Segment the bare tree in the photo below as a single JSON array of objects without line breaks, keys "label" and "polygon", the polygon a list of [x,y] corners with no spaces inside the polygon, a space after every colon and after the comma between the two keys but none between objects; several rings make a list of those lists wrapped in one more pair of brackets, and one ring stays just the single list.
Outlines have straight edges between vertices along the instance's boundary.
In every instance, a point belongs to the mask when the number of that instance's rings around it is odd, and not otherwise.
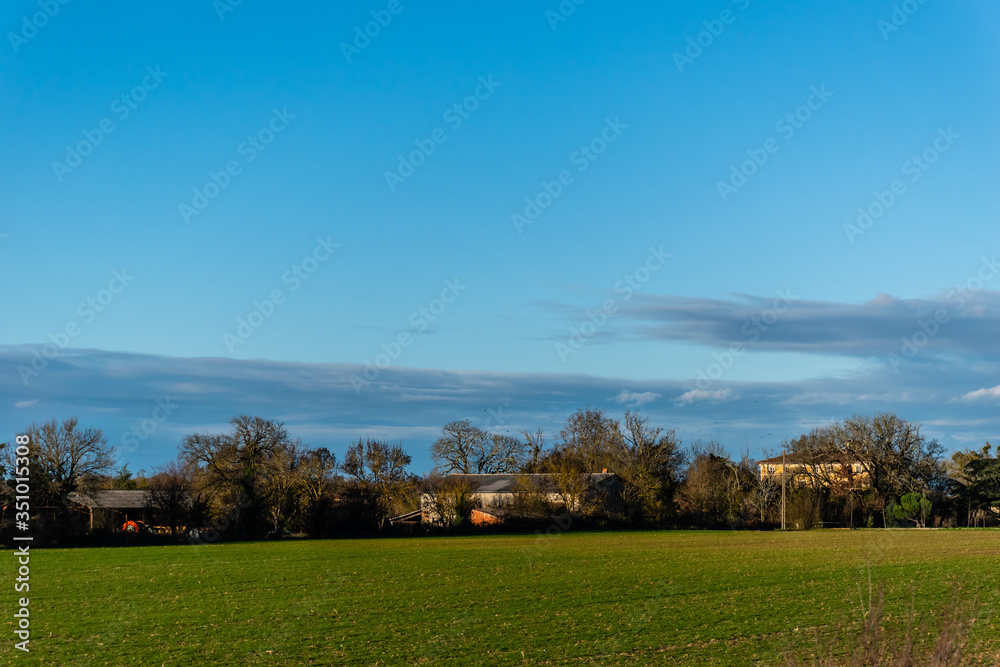
[{"label": "bare tree", "polygon": [[661,521],[673,512],[673,499],[681,477],[681,469],[686,458],[675,432],[650,425],[647,419],[636,412],[626,411],[623,424],[598,409],[586,408],[570,415],[560,433],[560,442],[552,449],[542,454],[543,447],[542,434],[523,433],[532,452],[531,462],[524,466],[525,472],[549,473],[569,507],[579,503],[589,482],[588,474],[606,472],[617,474],[623,486],[620,508],[629,518]]},{"label": "bare tree", "polygon": [[314,503],[330,495],[336,482],[338,466],[335,454],[330,453],[328,449],[324,447],[307,451],[302,457],[300,468],[302,495],[306,503]]},{"label": "bare tree", "polygon": [[678,484],[685,457],[674,431],[665,431],[662,427],[649,427],[647,418],[641,416],[636,412],[627,411],[625,415],[625,428],[622,434],[623,446],[621,460],[615,467],[615,472],[622,478],[625,488],[625,503],[632,504],[650,519],[661,520],[668,514],[675,490]]},{"label": "bare tree", "polygon": [[838,429],[838,439],[841,449],[862,466],[873,488],[885,499],[895,499],[904,494],[923,490],[943,474],[939,461],[943,448],[935,441],[927,442],[921,434],[919,424],[906,421],[891,413],[879,413],[872,417],[854,416],[844,421]]},{"label": "bare tree", "polygon": [[814,429],[788,443],[790,468],[795,470],[790,479],[794,486],[795,480],[804,480],[807,485],[819,491],[828,490],[832,496],[843,499],[847,506],[853,508],[856,493],[864,486],[864,473],[855,469],[859,462],[857,449],[845,446],[845,430],[842,423]]},{"label": "bare tree", "polygon": [[490,433],[472,425],[468,420],[450,422],[443,427],[442,436],[433,443],[431,452],[440,473],[486,474],[507,473],[515,472],[520,467],[524,456],[525,444],[513,437],[504,434]]},{"label": "bare tree", "polygon": [[265,500],[265,512],[273,535],[280,537],[296,519],[301,508],[300,497],[302,490],[302,467],[305,451],[297,440],[278,447],[271,461],[270,472],[264,477],[262,495]]},{"label": "bare tree", "polygon": [[411,458],[400,445],[369,438],[362,438],[346,452],[342,470],[353,479],[360,487],[374,498],[377,505],[375,509],[380,527],[411,491],[411,481],[406,469],[411,462]]},{"label": "bare tree", "polygon": [[[114,449],[109,445],[101,430],[93,428],[79,429],[76,416],[63,420],[61,425],[54,419],[39,425],[33,424],[24,431],[30,437],[29,452],[33,489],[48,496],[44,502],[51,502],[65,498],[66,494],[77,490],[84,478],[108,475],[112,471],[114,462]],[[6,454],[13,454],[12,448]]]},{"label": "bare tree", "polygon": [[468,474],[472,472],[476,451],[479,447],[482,433],[478,428],[472,426],[468,420],[448,422],[442,429],[442,435],[432,444],[431,453],[438,470],[444,474],[453,473],[459,473]]},{"label": "bare tree", "polygon": [[733,520],[731,493],[736,475],[733,464],[725,450],[719,443],[710,442],[706,444],[695,443],[692,449],[693,455],[678,495],[678,501],[682,511],[698,521],[712,525],[716,525]]},{"label": "bare tree", "polygon": [[189,472],[176,462],[170,462],[161,467],[150,479],[146,503],[146,507],[151,511],[154,521],[158,524],[169,526],[172,538],[176,538],[179,528],[187,526],[192,498],[193,484]]},{"label": "bare tree", "polygon": [[528,458],[522,466],[523,470],[529,472],[537,472],[539,468],[543,452],[545,448],[543,430],[540,428],[533,432],[526,430],[522,431],[525,441],[525,448],[528,453]]},{"label": "bare tree", "polygon": [[240,535],[246,537],[260,537],[260,525],[265,512],[266,480],[280,469],[276,459],[290,444],[288,433],[281,422],[243,415],[231,419],[232,432],[228,434],[198,434],[187,436],[181,444],[180,457],[185,464],[198,466],[207,485],[215,491],[224,507],[219,510],[231,512],[234,506],[239,506],[238,521]]},{"label": "bare tree", "polygon": [[497,433],[490,433],[487,437],[483,456],[477,463],[477,468],[487,473],[513,473],[520,469],[523,462],[525,446],[518,438],[509,435]]},{"label": "bare tree", "polygon": [[619,458],[623,445],[623,438],[618,421],[605,415],[603,410],[588,408],[584,410],[579,410],[568,418],[566,424],[560,432],[561,443],[558,448],[563,452],[571,454],[580,460],[585,472],[599,472],[605,468],[613,468]]},{"label": "bare tree", "polygon": [[299,502],[305,530],[314,536],[324,534],[333,512],[333,505],[339,478],[337,474],[338,468],[336,456],[325,447],[306,451],[300,460],[299,469],[300,494]]},{"label": "bare tree", "polygon": [[755,514],[759,514],[759,519],[762,524],[766,522],[768,512],[773,508],[780,493],[780,486],[771,475],[761,473],[754,470],[754,463],[749,454],[749,449],[742,453],[740,468],[747,471],[749,479],[749,492],[747,499]]},{"label": "bare tree", "polygon": [[790,442],[792,457],[790,463],[796,466],[793,478],[803,478],[815,491],[817,502],[826,491],[843,500],[845,513],[851,513],[851,523],[858,499],[863,510],[882,514],[883,525],[888,525],[890,507],[902,496],[911,493],[928,491],[943,492],[946,486],[944,469],[939,461],[943,448],[935,441],[926,441],[920,432],[920,425],[903,419],[892,413],[884,412],[871,416],[855,415],[840,423],[817,429]]}]

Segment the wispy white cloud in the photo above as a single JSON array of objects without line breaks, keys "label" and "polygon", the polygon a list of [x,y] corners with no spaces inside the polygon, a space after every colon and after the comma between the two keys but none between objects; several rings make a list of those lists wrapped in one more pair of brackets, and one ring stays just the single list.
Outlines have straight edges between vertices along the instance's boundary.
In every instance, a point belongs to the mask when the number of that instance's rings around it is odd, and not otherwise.
[{"label": "wispy white cloud", "polygon": [[38,399],[27,400],[19,401],[14,404],[14,407],[19,408],[25,408],[30,407],[38,403]]},{"label": "wispy white cloud", "polygon": [[623,389],[613,400],[616,404],[629,405],[637,407],[645,404],[654,402],[662,395],[653,391],[639,392],[632,392]]},{"label": "wispy white cloud", "polygon": [[693,389],[686,392],[674,400],[679,405],[685,405],[702,401],[723,401],[729,399],[731,392],[729,388],[716,390],[707,390]]},{"label": "wispy white cloud", "polygon": [[988,400],[1000,398],[1000,384],[991,388],[984,388],[969,392],[961,396],[959,400],[966,401]]}]

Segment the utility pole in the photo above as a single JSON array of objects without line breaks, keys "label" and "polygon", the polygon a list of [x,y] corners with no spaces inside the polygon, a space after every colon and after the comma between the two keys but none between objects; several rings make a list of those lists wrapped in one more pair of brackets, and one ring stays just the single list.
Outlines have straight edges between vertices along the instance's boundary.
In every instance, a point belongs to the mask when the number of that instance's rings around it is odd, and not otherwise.
[{"label": "utility pole", "polygon": [[786,528],[786,512],[785,489],[785,450],[783,447],[782,454],[782,486],[781,509],[781,528],[784,532]]}]

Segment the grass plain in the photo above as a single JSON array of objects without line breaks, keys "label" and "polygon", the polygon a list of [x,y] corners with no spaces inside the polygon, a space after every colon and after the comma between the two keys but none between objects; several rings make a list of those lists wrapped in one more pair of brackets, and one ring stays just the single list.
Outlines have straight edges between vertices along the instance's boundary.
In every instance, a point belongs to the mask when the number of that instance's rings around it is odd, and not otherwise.
[{"label": "grass plain", "polygon": [[927,642],[956,595],[976,621],[971,632],[977,661],[992,665],[1000,651],[1000,622],[993,611],[1000,598],[1000,532],[989,530],[867,530],[792,532],[616,532],[246,543],[187,546],[36,550],[31,558],[31,654],[13,649],[16,559],[8,552],[3,569],[9,583],[0,662],[12,664],[101,665],[362,665],[667,664],[722,665],[783,664],[789,654],[808,658],[820,645],[857,632],[867,600],[869,572],[875,586],[884,585],[886,625],[901,629],[912,615]]}]

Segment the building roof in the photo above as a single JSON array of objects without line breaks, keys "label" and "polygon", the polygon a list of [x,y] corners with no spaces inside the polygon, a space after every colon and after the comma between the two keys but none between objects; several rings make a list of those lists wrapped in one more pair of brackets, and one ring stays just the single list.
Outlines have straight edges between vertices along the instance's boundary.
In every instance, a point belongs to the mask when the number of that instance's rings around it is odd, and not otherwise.
[{"label": "building roof", "polygon": [[[445,477],[446,480],[455,480],[464,481],[469,484],[474,493],[490,493],[509,494],[525,488],[547,492],[555,492],[557,487],[550,474],[450,474]],[[616,477],[614,473],[589,473],[588,478],[588,487],[596,486]]]},{"label": "building roof", "polygon": [[[814,454],[807,454],[792,452],[785,454],[784,461],[785,464],[817,464],[842,463],[846,460],[833,453],[825,452],[818,452]],[[774,465],[783,463],[783,457],[779,455],[774,457],[762,460],[756,462],[756,465]]]},{"label": "building roof", "polygon": [[422,511],[419,509],[389,518],[390,525],[391,524],[413,522],[420,522],[422,514]]},{"label": "building roof", "polygon": [[69,500],[93,509],[140,509],[144,507],[149,493],[144,490],[101,490],[90,494],[73,492],[68,495]]}]

